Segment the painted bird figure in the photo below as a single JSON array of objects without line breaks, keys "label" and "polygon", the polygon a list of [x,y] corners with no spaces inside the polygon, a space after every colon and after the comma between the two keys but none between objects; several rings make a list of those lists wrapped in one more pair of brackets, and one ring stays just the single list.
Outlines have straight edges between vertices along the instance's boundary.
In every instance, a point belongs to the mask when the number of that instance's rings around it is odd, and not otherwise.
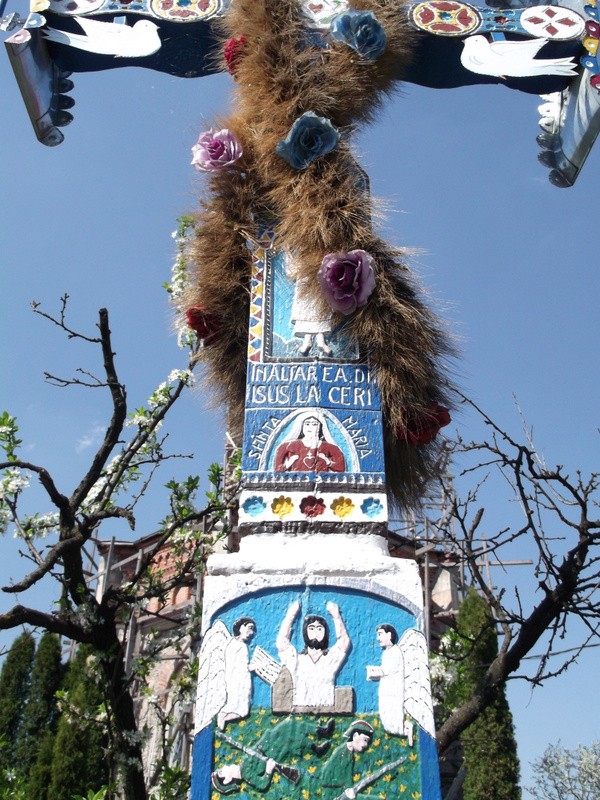
[{"label": "painted bird figure", "polygon": [[474,73],[499,77],[522,77],[552,75],[568,76],[576,74],[576,64],[571,57],[544,59],[536,59],[535,57],[548,40],[544,39],[535,39],[520,41],[489,41],[484,35],[473,35],[465,38],[460,59],[463,66]]},{"label": "painted bird figure", "polygon": [[84,50],[89,52],[128,58],[147,56],[157,52],[161,48],[161,43],[158,33],[158,26],[150,20],[140,20],[132,26],[114,22],[105,22],[77,16],[76,20],[83,30],[85,34],[78,34],[49,27],[43,30],[44,37],[51,41]]}]

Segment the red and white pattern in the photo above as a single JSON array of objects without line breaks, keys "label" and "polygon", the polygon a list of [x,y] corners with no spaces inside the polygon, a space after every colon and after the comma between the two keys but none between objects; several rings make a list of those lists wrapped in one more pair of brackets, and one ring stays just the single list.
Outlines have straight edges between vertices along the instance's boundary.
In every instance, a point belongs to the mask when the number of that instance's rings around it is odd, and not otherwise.
[{"label": "red and white pattern", "polygon": [[585,21],[580,15],[570,9],[550,5],[546,6],[536,6],[524,9],[520,18],[521,25],[526,32],[536,38],[559,40],[568,40],[580,37],[584,31]]}]

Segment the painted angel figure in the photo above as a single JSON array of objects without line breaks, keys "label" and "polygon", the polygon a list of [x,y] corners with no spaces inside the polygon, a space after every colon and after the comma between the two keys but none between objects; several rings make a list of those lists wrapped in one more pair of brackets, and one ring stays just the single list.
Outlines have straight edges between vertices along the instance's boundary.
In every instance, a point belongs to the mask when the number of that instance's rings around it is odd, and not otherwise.
[{"label": "painted angel figure", "polygon": [[256,625],[253,619],[245,616],[234,622],[231,635],[224,623],[220,620],[213,624],[204,636],[199,657],[198,692],[196,706],[196,731],[202,730],[216,716],[218,727],[223,730],[228,722],[246,717],[250,712],[252,692],[252,667],[249,662],[248,643],[256,634]]},{"label": "painted angel figure", "polygon": [[367,680],[379,680],[378,702],[380,719],[387,733],[407,736],[410,747],[413,743],[413,720],[431,736],[435,736],[431,697],[427,648],[424,635],[415,629],[408,629],[399,641],[396,629],[386,622],[376,627],[377,640],[382,649],[381,666],[367,666]]}]

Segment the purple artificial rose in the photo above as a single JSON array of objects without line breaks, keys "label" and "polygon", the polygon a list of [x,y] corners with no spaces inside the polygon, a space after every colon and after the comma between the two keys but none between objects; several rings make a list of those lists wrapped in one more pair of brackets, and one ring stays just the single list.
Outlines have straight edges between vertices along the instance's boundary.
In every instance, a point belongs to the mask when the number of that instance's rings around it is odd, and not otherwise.
[{"label": "purple artificial rose", "polygon": [[333,310],[348,316],[358,308],[364,306],[375,288],[375,276],[373,266],[374,261],[371,255],[363,250],[358,249],[347,252],[331,253],[325,256],[319,269],[318,276],[323,294]]},{"label": "purple artificial rose", "polygon": [[200,171],[205,172],[217,171],[228,167],[235,163],[243,154],[243,149],[230,130],[226,129],[214,132],[212,128],[200,134],[198,141],[192,148],[193,157],[191,164]]}]

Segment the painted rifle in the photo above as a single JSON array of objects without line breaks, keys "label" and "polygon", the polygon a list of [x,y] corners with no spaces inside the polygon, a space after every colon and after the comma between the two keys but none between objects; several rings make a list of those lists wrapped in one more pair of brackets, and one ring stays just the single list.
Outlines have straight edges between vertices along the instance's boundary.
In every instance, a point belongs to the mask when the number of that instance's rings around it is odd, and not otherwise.
[{"label": "painted rifle", "polygon": [[[248,747],[238,742],[220,731],[216,731],[216,736],[242,752],[265,763],[271,760],[266,756],[258,751]],[[299,770],[289,765],[276,763],[275,769],[284,777],[295,785],[299,782],[301,775]]]},{"label": "painted rifle", "polygon": [[[354,786],[350,787],[356,793],[367,787],[372,785],[381,777],[390,772],[401,764],[406,761],[406,757],[403,757],[383,766],[375,772],[359,780]],[[344,791],[336,800],[347,800],[347,796]]]}]

